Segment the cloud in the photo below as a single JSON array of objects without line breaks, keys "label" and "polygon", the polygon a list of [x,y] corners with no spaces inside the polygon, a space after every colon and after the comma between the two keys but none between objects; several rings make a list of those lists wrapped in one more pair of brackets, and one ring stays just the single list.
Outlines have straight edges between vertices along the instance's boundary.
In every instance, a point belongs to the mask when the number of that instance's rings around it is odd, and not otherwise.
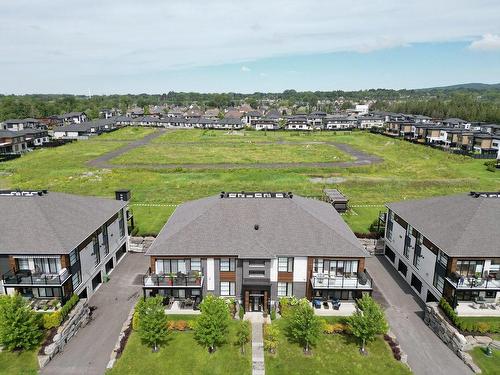
[{"label": "cloud", "polygon": [[[64,0],[41,2],[37,0],[17,0],[13,1],[0,1],[0,90],[7,92],[45,92],[49,89],[68,92],[85,91],[88,82],[99,82],[102,87],[112,87],[118,82],[135,87],[146,78],[156,77],[173,70],[229,64],[239,64],[244,73],[248,63],[270,58],[339,52],[364,53],[420,43],[434,43],[454,41],[470,42],[471,37],[485,35],[482,39],[473,43],[470,48],[494,44],[500,33],[500,1],[484,0],[376,0],[353,2],[346,0],[256,0],[244,3],[232,0],[149,0],[146,6],[134,0],[73,0],[70,4]],[[20,28],[20,23],[31,27]],[[408,26],[409,16],[413,26]]]},{"label": "cloud", "polygon": [[251,70],[250,68],[244,65],[242,66],[241,67],[241,71],[244,72],[250,72]]},{"label": "cloud", "polygon": [[500,35],[497,35],[488,33],[488,34],[483,35],[481,39],[472,42],[469,46],[470,49],[476,50],[487,51],[500,50]]}]

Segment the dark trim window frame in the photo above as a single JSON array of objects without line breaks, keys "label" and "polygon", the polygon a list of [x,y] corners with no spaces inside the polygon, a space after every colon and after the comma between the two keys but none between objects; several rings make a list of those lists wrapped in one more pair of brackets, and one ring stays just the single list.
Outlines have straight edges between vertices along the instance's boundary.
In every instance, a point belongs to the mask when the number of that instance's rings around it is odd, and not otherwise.
[{"label": "dark trim window frame", "polygon": [[220,258],[219,267],[219,271],[224,272],[234,272],[236,268],[236,259],[234,258]]},{"label": "dark trim window frame", "polygon": [[278,272],[293,272],[293,266],[294,258],[292,257],[279,257],[278,260]]},{"label": "dark trim window frame", "polygon": [[92,239],[92,244],[93,248],[92,253],[91,255],[95,257],[95,261],[94,264],[96,268],[100,263],[100,249],[98,237],[98,234],[96,234]]}]

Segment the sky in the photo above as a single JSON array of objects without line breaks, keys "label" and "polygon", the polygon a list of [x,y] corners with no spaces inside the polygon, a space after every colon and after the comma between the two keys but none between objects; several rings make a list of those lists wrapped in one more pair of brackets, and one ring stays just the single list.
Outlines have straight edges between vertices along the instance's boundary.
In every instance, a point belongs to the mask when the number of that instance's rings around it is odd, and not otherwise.
[{"label": "sky", "polygon": [[353,90],[375,88],[421,88],[471,82],[500,83],[500,0],[326,0],[254,0],[250,1],[228,0],[46,0],[0,0],[0,94],[45,93],[96,94],[130,93],[165,93],[171,91],[225,92],[280,92],[286,89],[305,90]]}]

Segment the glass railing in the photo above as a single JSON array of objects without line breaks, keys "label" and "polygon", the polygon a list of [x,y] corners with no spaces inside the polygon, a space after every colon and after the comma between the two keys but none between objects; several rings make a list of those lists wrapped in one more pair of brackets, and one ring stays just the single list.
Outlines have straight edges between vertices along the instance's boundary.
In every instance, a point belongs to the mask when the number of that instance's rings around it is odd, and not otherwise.
[{"label": "glass railing", "polygon": [[4,285],[10,285],[14,284],[25,285],[62,285],[69,277],[69,273],[66,268],[61,273],[57,274],[35,274],[28,270],[10,271],[4,274],[2,278]]},{"label": "glass railing", "polygon": [[326,274],[313,274],[311,282],[313,288],[322,289],[372,289],[372,279],[366,271],[363,274],[353,275],[334,276]]}]

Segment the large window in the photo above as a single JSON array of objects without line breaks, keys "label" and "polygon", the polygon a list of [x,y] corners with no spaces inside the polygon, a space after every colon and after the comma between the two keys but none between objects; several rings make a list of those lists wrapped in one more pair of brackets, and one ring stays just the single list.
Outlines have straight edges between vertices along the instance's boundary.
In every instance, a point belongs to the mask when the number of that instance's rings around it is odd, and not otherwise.
[{"label": "large window", "polygon": [[393,212],[389,210],[388,214],[387,225],[387,231],[386,235],[387,239],[392,240],[393,226],[394,217],[394,213]]},{"label": "large window", "polygon": [[18,258],[17,261],[17,268],[20,270],[29,270],[29,263],[28,259],[24,258]]},{"label": "large window", "polygon": [[226,272],[229,271],[235,271],[236,261],[234,258],[221,258],[220,261],[220,271]]},{"label": "large window", "polygon": [[61,295],[61,289],[59,288],[39,288],[38,291],[38,296],[42,298],[47,298],[60,297]]},{"label": "large window", "polygon": [[471,278],[476,277],[476,274],[482,276],[484,261],[482,260],[457,260],[457,265],[456,272],[460,275],[466,278]]},{"label": "large window", "polygon": [[201,271],[201,259],[199,258],[191,258],[191,270],[196,271]]},{"label": "large window", "polygon": [[105,256],[107,256],[109,253],[109,243],[108,232],[108,228],[106,224],[102,226],[102,231],[104,246],[105,246],[104,251]]},{"label": "large window", "polygon": [[278,297],[286,297],[284,296],[291,297],[293,294],[293,283],[279,282],[277,284],[277,293]]},{"label": "large window", "polygon": [[79,253],[78,249],[74,249],[74,251],[73,249],[69,255],[70,265],[71,266],[72,266],[79,261]]},{"label": "large window", "polygon": [[81,281],[80,271],[78,271],[78,272],[72,275],[72,281],[73,289],[75,289],[80,285]]},{"label": "large window", "polygon": [[249,262],[248,262],[250,267],[264,267],[265,265],[265,260],[260,260],[252,259],[254,260],[249,260]]},{"label": "large window", "polygon": [[278,271],[281,272],[293,272],[293,258],[280,258],[282,257],[278,258]]},{"label": "large window", "polygon": [[386,257],[392,261],[394,264],[395,258],[395,254],[387,245],[385,248],[385,253]]},{"label": "large window", "polygon": [[156,274],[166,274],[182,272],[180,273],[186,273],[186,263],[185,259],[157,259],[156,262]]},{"label": "large window", "polygon": [[121,208],[118,214],[119,220],[119,225],[120,237],[123,237],[125,234],[125,221],[123,212],[123,208],[122,210]]},{"label": "large window", "polygon": [[46,274],[58,274],[60,270],[60,260],[56,258],[36,258],[34,259],[35,271],[38,272]]},{"label": "large window", "polygon": [[328,264],[328,268],[323,269],[332,277],[353,277],[357,275],[358,264],[358,260],[324,260],[324,265]]},{"label": "large window", "polygon": [[235,282],[220,282],[220,295],[223,296],[233,296],[236,294],[235,291]]},{"label": "large window", "polygon": [[100,261],[100,253],[98,236],[97,233],[93,238],[93,251],[91,255],[94,256],[95,265],[96,267],[99,265]]},{"label": "large window", "polygon": [[443,293],[444,289],[445,280],[447,269],[448,260],[448,256],[444,253],[441,251],[439,251],[434,273],[433,284],[436,289],[442,293]]},{"label": "large window", "polygon": [[315,258],[313,264],[313,272],[316,273],[323,273],[323,259],[321,258]]}]

